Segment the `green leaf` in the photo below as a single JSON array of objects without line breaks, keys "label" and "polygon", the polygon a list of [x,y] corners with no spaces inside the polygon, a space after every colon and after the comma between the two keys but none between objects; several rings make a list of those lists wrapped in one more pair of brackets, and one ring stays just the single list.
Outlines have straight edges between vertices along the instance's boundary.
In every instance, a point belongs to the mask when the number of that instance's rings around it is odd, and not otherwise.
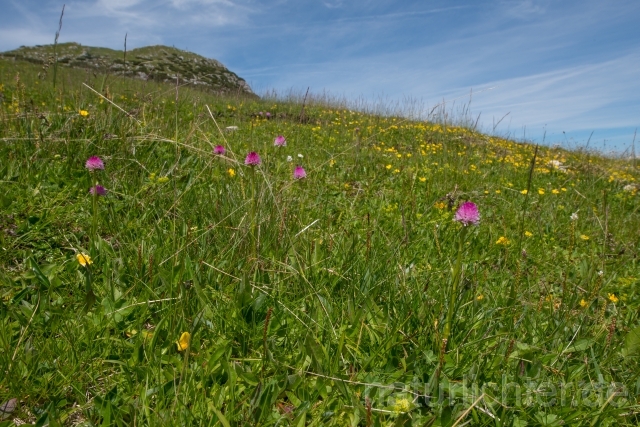
[{"label": "green leaf", "polygon": [[49,289],[51,285],[49,280],[40,268],[33,258],[29,258],[29,261],[30,267],[32,271],[35,275],[39,282],[47,289]]},{"label": "green leaf", "polygon": [[630,331],[627,335],[625,339],[625,345],[623,351],[623,356],[628,356],[640,353],[640,325],[634,329]]},{"label": "green leaf", "polygon": [[564,353],[569,353],[580,352],[585,350],[589,348],[594,344],[594,340],[592,339],[583,338],[576,341],[572,344],[567,347],[563,352]]},{"label": "green leaf", "polygon": [[322,368],[325,353],[324,349],[317,339],[310,334],[307,334],[305,341],[305,348],[307,355],[311,357],[312,361],[314,362],[315,368],[319,373],[323,373]]},{"label": "green leaf", "polygon": [[225,427],[230,427],[230,423],[229,422],[226,418],[217,408],[213,407],[212,408],[213,410],[221,424]]}]

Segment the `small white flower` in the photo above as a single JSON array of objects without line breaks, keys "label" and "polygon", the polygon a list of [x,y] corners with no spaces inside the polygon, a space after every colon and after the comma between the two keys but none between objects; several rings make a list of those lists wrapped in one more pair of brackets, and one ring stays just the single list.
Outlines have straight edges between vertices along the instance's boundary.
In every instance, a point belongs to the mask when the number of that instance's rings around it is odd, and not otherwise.
[{"label": "small white flower", "polygon": [[298,154],[298,158],[302,159],[304,156],[302,154]]},{"label": "small white flower", "polygon": [[575,213],[572,213],[570,217],[571,221],[576,221],[578,220],[578,216],[577,212],[573,212]]},{"label": "small white flower", "polygon": [[601,277],[604,275],[604,272],[601,270],[597,272],[597,275]]},{"label": "small white flower", "polygon": [[286,160],[288,161],[286,162],[292,162],[293,160],[292,156],[288,155]]},{"label": "small white flower", "polygon": [[567,167],[561,162],[557,160],[551,160],[546,164],[549,166],[560,171],[565,172],[567,171]]}]

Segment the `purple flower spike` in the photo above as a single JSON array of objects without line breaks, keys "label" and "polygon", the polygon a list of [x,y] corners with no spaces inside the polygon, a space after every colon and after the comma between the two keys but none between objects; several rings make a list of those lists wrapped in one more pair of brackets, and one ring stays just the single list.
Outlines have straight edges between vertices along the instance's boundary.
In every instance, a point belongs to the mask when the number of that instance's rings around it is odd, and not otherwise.
[{"label": "purple flower spike", "polygon": [[216,147],[215,145],[213,152],[217,155],[224,155],[226,151],[225,147],[221,145],[217,145]]},{"label": "purple flower spike", "polygon": [[477,205],[472,202],[467,201],[460,206],[456,212],[454,219],[459,222],[466,226],[470,224],[478,225],[480,220],[480,215],[478,210]]},{"label": "purple flower spike", "polygon": [[246,156],[245,161],[245,165],[256,166],[261,164],[261,160],[259,155],[255,152],[251,152]]},{"label": "purple flower spike", "polygon": [[280,135],[278,135],[274,140],[274,146],[279,146],[277,147],[286,146],[286,140],[284,136]]},{"label": "purple flower spike", "polygon": [[106,195],[107,191],[103,186],[99,185],[94,185],[96,186],[91,187],[89,191],[91,195],[104,196]]},{"label": "purple flower spike", "polygon": [[99,170],[103,170],[104,168],[104,164],[102,160],[98,157],[96,156],[92,156],[86,161],[85,166],[89,171]]},{"label": "purple flower spike", "polygon": [[294,170],[293,174],[293,178],[296,179],[301,179],[306,178],[306,172],[303,167],[298,165]]}]

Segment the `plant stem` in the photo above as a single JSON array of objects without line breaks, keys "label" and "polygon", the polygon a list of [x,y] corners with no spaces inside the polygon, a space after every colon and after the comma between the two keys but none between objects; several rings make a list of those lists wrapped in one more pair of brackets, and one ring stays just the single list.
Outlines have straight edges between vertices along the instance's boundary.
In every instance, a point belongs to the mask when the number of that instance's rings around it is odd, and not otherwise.
[{"label": "plant stem", "polygon": [[97,233],[97,196],[98,198],[97,189],[98,182],[96,180],[93,187],[92,196],[92,204],[93,214],[92,223],[91,238],[93,242],[96,237]]},{"label": "plant stem", "polygon": [[445,326],[443,337],[443,342],[448,342],[451,331],[452,320],[458,295],[459,284],[460,284],[462,273],[462,256],[464,247],[464,243],[467,231],[467,227],[463,225],[459,238],[459,243],[457,256],[455,265],[454,266],[452,274],[453,279],[449,301]]}]

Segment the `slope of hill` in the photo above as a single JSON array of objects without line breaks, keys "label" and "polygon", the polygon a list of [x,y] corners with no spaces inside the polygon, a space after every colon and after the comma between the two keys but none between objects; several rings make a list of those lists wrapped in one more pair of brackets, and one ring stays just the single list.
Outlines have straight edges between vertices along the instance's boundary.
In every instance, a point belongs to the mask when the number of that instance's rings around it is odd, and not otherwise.
[{"label": "slope of hill", "polygon": [[[69,67],[94,69],[146,80],[150,79],[163,82],[175,82],[178,77],[181,82],[222,93],[238,92],[255,95],[246,81],[228,69],[219,61],[201,56],[194,53],[167,46],[150,46],[134,49],[127,52],[106,48],[85,46],[71,42],[56,45],[58,64]],[[0,56],[33,62],[48,67],[52,65],[55,59],[54,45],[39,45],[32,47],[23,47],[0,54]]]},{"label": "slope of hill", "polygon": [[0,425],[301,426],[640,426],[640,173],[634,160],[603,157],[593,153],[521,144],[450,123],[368,114],[309,98],[303,105],[227,94],[222,96],[190,88],[61,66],[55,80],[34,63],[0,59]]}]

